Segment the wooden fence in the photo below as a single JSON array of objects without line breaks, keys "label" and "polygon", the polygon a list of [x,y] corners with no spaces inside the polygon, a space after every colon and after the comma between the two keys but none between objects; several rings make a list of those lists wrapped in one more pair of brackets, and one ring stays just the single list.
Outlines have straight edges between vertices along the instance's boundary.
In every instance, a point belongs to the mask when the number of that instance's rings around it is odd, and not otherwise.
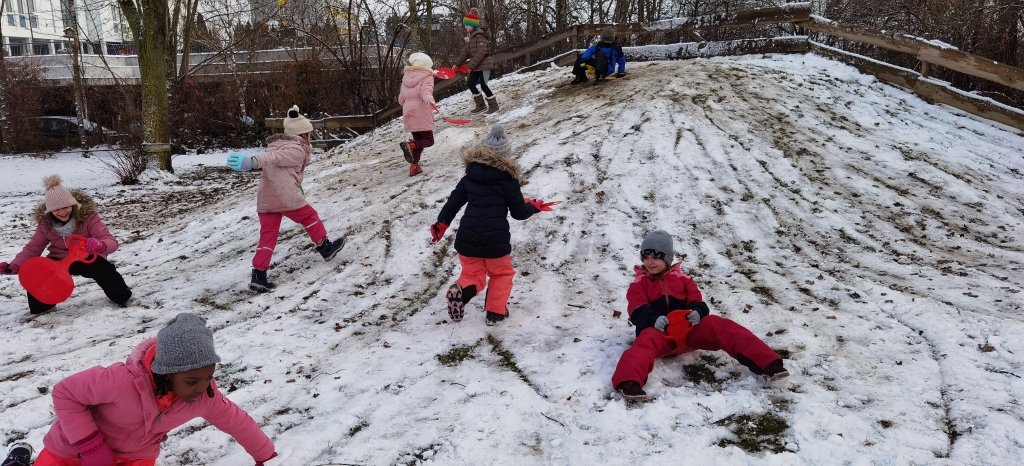
[{"label": "wooden fence", "polygon": [[[584,39],[598,34],[605,26],[613,26],[620,35],[638,35],[668,32],[684,32],[699,42],[657,46],[666,49],[664,53],[648,56],[625,47],[624,51],[631,61],[643,61],[649,59],[681,59],[761,53],[800,53],[811,51],[851,65],[886,82],[911,90],[928,102],[944,104],[1024,131],[1024,111],[956,89],[948,83],[927,76],[930,64],[988,80],[1019,90],[1024,90],[1024,70],[961,51],[940,42],[858,26],[840,23],[812,15],[810,3],[795,3],[782,6],[689,18],[679,18],[648,23],[616,24],[587,24],[573,26],[491,53],[494,62],[504,62],[525,57],[529,65],[517,71],[531,71],[555,65],[566,66],[574,62]],[[733,41],[705,42],[700,37],[699,30],[786,23],[815,32],[913,55],[923,64],[921,73],[809,41],[806,36],[790,36]],[[312,121],[315,127],[331,128],[354,127],[375,127],[401,113],[401,106],[395,105],[371,115],[334,117]],[[536,57],[532,56],[568,42],[570,50],[553,56]],[[437,83],[434,90],[443,90],[465,78],[461,76]],[[283,128],[281,119],[266,119],[266,127]]]},{"label": "wooden fence", "polygon": [[[796,3],[783,6],[688,18],[680,18],[649,23],[611,24],[585,24],[568,27],[520,44],[493,52],[491,56],[495,63],[506,62],[524,57],[535,65],[522,69],[527,70],[540,65],[550,66],[552,59],[559,66],[573,63],[579,46],[584,40],[598,34],[607,26],[615,27],[617,34],[648,34],[668,32],[680,32],[697,34],[698,30],[789,23],[808,20],[810,16],[810,3]],[[396,104],[373,114],[366,115],[331,117],[320,120],[311,120],[315,128],[369,128],[376,127],[401,113],[401,106]],[[792,40],[777,41],[765,39],[760,42],[738,44],[734,41],[722,42],[705,42],[707,50],[721,50],[725,54],[738,55],[763,52],[804,52],[807,45],[794,47]],[[553,57],[533,56],[554,45],[566,43],[571,50]],[[464,81],[465,75],[460,74],[457,78],[435,82],[435,93]],[[283,128],[283,118],[269,118],[265,120],[266,126],[274,130]],[[691,58],[702,55],[680,54],[679,58]],[[641,57],[628,57],[635,62]],[[777,50],[771,47],[777,44],[781,47]]]}]

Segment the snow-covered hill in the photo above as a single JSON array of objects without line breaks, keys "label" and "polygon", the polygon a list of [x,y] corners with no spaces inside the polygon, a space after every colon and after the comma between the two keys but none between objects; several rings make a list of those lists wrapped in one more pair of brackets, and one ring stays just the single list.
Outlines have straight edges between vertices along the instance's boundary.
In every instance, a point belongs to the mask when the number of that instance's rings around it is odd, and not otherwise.
[{"label": "snow-covered hill", "polygon": [[[42,197],[36,180],[45,172],[61,173],[71,188],[79,181],[111,209],[109,224],[125,244],[113,257],[145,307],[117,309],[87,280],[60,309],[28,325],[17,320],[26,310],[22,290],[13,277],[0,277],[0,440],[26,439],[38,446],[54,416],[46,388],[82,368],[119,361],[180,310],[208,316],[224,363],[215,374],[232,399],[249,411],[296,464],[746,464],[791,465],[1018,464],[1024,462],[1024,357],[1021,284],[1024,259],[1024,139],[1015,133],[933,106],[838,63],[808,54],[631,64],[627,80],[573,87],[564,68],[510,76],[492,83],[504,111],[462,128],[438,122],[435,146],[424,153],[424,175],[408,178],[398,145],[404,135],[397,121],[317,160],[307,172],[306,194],[334,237],[343,233],[351,242],[333,263],[320,261],[300,228],[286,222],[270,274],[280,287],[272,294],[254,295],[245,288],[256,239],[255,174],[233,175],[249,183],[202,185],[224,197],[206,207],[173,210],[174,197],[166,215],[132,215],[153,205],[116,201],[137,192],[174,191],[173,178],[140,189],[88,184],[79,159],[59,158],[2,191],[0,261],[12,258],[32,233],[21,214]],[[655,401],[630,410],[610,387],[611,372],[634,335],[625,318],[625,295],[643,236],[653,228],[672,232],[685,271],[695,277],[713,311],[744,324],[785,356],[793,377],[769,386],[721,352],[689,354],[659,361],[646,388]],[[495,121],[503,122],[528,179],[525,196],[565,202],[554,211],[512,224],[513,262],[519,272],[506,325],[485,328],[481,303],[472,301],[462,324],[447,323],[443,292],[459,271],[450,233],[441,243],[431,244],[427,228],[461,175],[460,149],[478,142]],[[170,436],[159,464],[249,465],[248,456],[224,434],[198,420]],[[466,93],[439,103],[449,116],[467,115],[472,103]],[[780,418],[789,426],[759,439],[741,431],[753,425],[769,428]],[[760,441],[769,449],[756,454],[729,443],[737,440]],[[23,157],[6,157],[3,166],[21,167]]]}]

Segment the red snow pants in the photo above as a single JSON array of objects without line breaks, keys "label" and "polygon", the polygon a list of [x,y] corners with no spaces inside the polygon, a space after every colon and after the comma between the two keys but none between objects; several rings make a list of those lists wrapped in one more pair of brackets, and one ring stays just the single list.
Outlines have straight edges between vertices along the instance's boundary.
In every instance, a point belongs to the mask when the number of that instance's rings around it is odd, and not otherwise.
[{"label": "red snow pants", "polygon": [[301,208],[289,211],[273,213],[259,213],[260,227],[260,237],[256,253],[252,262],[253,267],[260,270],[268,270],[278,239],[282,218],[285,217],[303,226],[310,238],[315,244],[327,237],[327,233],[317,213],[311,206],[307,204]]},{"label": "red snow pants", "polygon": [[[47,449],[44,448],[39,454],[32,466],[81,466],[82,462],[79,458],[65,458],[55,455]],[[157,459],[141,459],[131,460],[119,457],[115,457],[115,462],[110,466],[155,466]]]},{"label": "red snow pants", "polygon": [[[516,272],[512,265],[510,255],[492,259],[468,257],[460,254],[459,258],[462,268],[461,273],[456,282],[464,289],[471,285],[475,286],[478,294],[487,286],[487,291],[485,303],[485,308],[487,312],[503,315],[508,314],[507,303],[511,293],[513,284],[513,278]],[[489,284],[486,280],[490,277]]]},{"label": "red snow pants", "polygon": [[675,343],[663,338],[662,333],[652,327],[643,330],[629,349],[622,354],[612,378],[613,388],[626,381],[634,381],[645,384],[657,358],[678,354],[696,349],[714,351],[723,350],[759,375],[762,369],[774,360],[781,359],[770,347],[744,327],[729,319],[714,315],[710,315],[701,319],[698,325],[694,326],[686,337],[686,347],[678,348]]}]

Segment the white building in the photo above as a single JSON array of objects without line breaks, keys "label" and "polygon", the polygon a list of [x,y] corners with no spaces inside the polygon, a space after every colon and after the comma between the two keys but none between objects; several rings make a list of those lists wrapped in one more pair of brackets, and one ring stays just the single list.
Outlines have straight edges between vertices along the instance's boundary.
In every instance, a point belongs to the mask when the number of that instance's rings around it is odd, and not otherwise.
[{"label": "white building", "polygon": [[[67,53],[69,40],[64,31],[75,26],[68,0],[0,0],[2,4],[0,21],[3,48],[6,56],[49,55],[60,53]],[[77,27],[83,54],[123,55],[135,53],[130,30],[115,0],[75,0]]]}]

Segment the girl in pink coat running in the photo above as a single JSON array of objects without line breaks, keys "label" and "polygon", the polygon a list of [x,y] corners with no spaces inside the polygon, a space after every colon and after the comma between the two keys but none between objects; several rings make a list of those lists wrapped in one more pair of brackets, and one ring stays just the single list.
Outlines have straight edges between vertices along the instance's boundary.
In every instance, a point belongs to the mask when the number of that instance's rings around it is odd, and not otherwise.
[{"label": "girl in pink coat running", "polygon": [[278,238],[283,216],[303,226],[310,238],[325,261],[330,261],[345,245],[345,237],[334,241],[330,240],[317,212],[305,199],[302,185],[305,169],[311,161],[312,149],[310,142],[313,126],[306,117],[299,113],[299,106],[292,106],[284,120],[284,133],[271,135],[267,140],[267,151],[253,156],[230,154],[226,164],[235,171],[262,170],[260,182],[257,193],[257,211],[260,222],[260,237],[256,253],[252,261],[250,289],[259,292],[270,292],[277,286],[268,280],[267,273]]},{"label": "girl in pink coat running", "polygon": [[97,366],[70,376],[56,384],[51,393],[57,420],[43,439],[44,447],[35,462],[35,466],[154,466],[169,432],[198,417],[230,435],[252,456],[257,466],[279,466],[284,460],[275,453],[275,446],[247,413],[225,397],[218,389],[212,377],[216,364],[222,360],[215,352],[212,331],[205,326],[206,320],[191,313],[180,313],[154,338],[147,339],[137,346],[124,363],[115,363],[105,368]]},{"label": "girl in pink coat running", "polygon": [[410,165],[409,176],[413,176],[422,172],[419,162],[424,148],[431,147],[434,143],[433,134],[434,120],[432,107],[435,103],[433,95],[434,83],[434,72],[431,58],[423,53],[412,53],[409,58],[410,66],[405,66],[402,85],[398,100],[403,109],[404,130],[411,133],[413,140],[399,143],[406,160]]}]

